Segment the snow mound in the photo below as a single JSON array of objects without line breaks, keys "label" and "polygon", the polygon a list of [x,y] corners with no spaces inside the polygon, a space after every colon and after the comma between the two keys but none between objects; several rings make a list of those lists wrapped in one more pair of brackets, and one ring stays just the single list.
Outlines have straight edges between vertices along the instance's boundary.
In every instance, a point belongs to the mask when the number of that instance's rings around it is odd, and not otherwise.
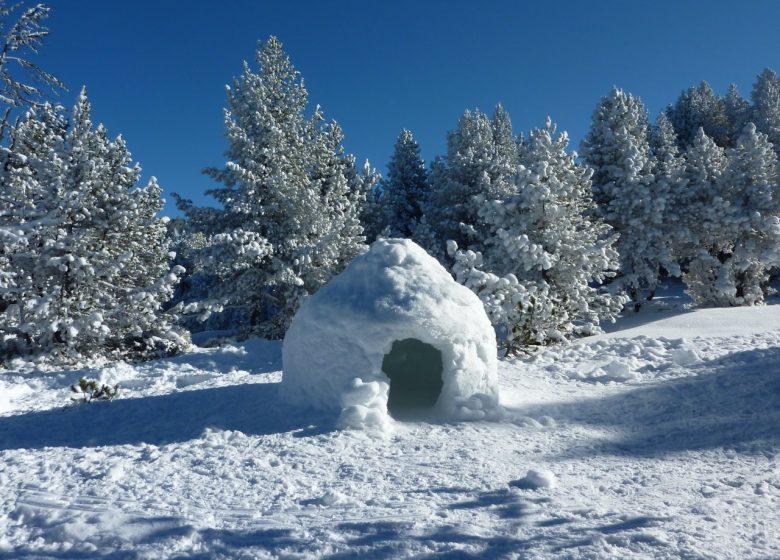
[{"label": "snow mound", "polygon": [[552,472],[544,470],[539,470],[539,471],[531,469],[527,471],[526,476],[510,483],[512,487],[523,489],[534,490],[542,488],[554,488],[557,483],[556,477]]},{"label": "snow mound", "polygon": [[326,410],[342,411],[341,426],[383,425],[388,411],[398,419],[408,412],[404,407],[426,409],[426,417],[450,419],[480,419],[493,417],[498,408],[498,393],[496,343],[494,331],[479,299],[473,292],[456,282],[438,262],[412,241],[400,239],[380,239],[301,306],[284,338],[282,397],[295,404]]}]

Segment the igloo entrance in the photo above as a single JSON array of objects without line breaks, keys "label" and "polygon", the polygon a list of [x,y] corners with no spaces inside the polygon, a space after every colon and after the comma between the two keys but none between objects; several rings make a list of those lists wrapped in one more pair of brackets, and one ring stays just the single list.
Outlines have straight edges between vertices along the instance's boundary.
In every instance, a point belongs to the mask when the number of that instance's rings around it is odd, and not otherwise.
[{"label": "igloo entrance", "polygon": [[394,341],[390,352],[383,357],[382,370],[390,380],[390,386],[387,405],[388,411],[395,419],[407,419],[425,416],[436,404],[443,386],[442,373],[443,369],[441,352],[432,346],[412,338]]}]

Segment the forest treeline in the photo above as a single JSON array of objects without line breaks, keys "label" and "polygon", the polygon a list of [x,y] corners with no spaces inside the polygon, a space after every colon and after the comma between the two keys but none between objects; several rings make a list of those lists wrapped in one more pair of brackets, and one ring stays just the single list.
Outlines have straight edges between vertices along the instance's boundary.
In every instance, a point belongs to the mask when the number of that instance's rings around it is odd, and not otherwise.
[{"label": "forest treeline", "polygon": [[379,236],[412,238],[480,297],[507,353],[593,333],[626,308],[639,309],[666,277],[680,277],[696,306],[760,305],[771,291],[770,274],[780,261],[780,76],[767,68],[756,79],[748,100],[733,86],[721,96],[705,82],[687,89],[652,122],[639,97],[615,87],[598,101],[579,153],[550,119],[526,134],[514,134],[509,114],[499,105],[491,115],[467,109],[447,135],[447,151],[426,166],[411,130],[400,131],[384,177],[345,152],[341,127],[310,104],[303,80],[274,36],[258,46],[255,61],[227,88],[225,165],[203,171],[214,180],[214,207],[200,207],[176,195],[182,218],[161,218],[161,190],[154,179],[144,185],[122,137],[111,137],[103,125],[92,123],[86,88],[68,112],[52,101],[51,91],[63,85],[31,61],[47,35],[45,5],[24,10],[0,4],[6,37],[0,65],[0,102],[5,106],[0,151],[0,362],[35,359],[61,364],[98,359],[138,360],[173,354],[189,347],[190,331],[227,330],[239,335],[281,339],[299,306]]}]

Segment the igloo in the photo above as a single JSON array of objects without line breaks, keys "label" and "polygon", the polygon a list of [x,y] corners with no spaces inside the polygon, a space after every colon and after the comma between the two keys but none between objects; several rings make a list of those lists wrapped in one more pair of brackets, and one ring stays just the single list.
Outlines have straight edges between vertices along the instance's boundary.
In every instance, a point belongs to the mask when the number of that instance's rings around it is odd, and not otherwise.
[{"label": "igloo", "polygon": [[388,412],[397,420],[413,418],[473,419],[488,416],[498,408],[497,362],[495,333],[479,299],[472,291],[454,281],[451,276],[438,262],[412,241],[403,239],[380,239],[303,304],[294,318],[284,340],[281,396],[297,405],[341,412],[342,424],[382,424]]}]

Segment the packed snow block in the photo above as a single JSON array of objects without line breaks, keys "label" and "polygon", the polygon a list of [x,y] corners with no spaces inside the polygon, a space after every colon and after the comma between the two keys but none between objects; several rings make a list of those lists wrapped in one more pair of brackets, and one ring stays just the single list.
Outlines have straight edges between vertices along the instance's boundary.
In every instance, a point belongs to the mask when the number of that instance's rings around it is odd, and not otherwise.
[{"label": "packed snow block", "polygon": [[301,306],[284,338],[282,397],[296,405],[341,412],[347,426],[355,427],[355,419],[389,413],[396,419],[416,418],[469,419],[490,418],[498,409],[497,361],[495,333],[481,303],[473,292],[454,281],[445,268],[412,241],[403,239],[380,239]]}]

